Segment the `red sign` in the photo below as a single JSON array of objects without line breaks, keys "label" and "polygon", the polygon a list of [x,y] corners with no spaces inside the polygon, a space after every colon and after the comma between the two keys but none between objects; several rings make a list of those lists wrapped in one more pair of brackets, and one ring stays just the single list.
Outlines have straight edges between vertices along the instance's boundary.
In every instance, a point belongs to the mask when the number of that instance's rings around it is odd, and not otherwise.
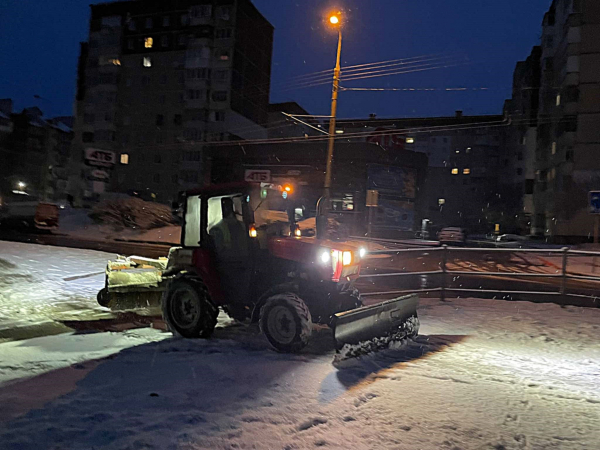
[{"label": "red sign", "polygon": [[389,133],[397,133],[401,130],[394,129],[378,128],[374,130],[373,134],[367,137],[367,142],[372,143],[377,143],[382,147],[388,150],[403,150],[405,146],[405,137],[401,135],[395,134],[386,134]]},{"label": "red sign", "polygon": [[258,183],[269,182],[271,181],[271,170],[245,170],[245,181],[248,182]]}]

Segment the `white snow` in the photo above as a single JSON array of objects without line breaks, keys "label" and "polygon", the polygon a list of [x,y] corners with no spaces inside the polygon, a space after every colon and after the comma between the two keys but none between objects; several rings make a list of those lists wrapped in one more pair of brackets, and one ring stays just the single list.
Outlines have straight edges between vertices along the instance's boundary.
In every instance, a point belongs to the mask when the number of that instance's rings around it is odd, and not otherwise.
[{"label": "white snow", "polygon": [[[0,420],[0,449],[305,449],[318,447],[353,449],[594,449],[600,440],[600,347],[596,344],[600,326],[600,310],[495,300],[459,299],[448,302],[424,299],[420,306],[421,336],[403,348],[334,365],[330,330],[319,330],[309,349],[298,355],[279,354],[269,349],[256,327],[230,326],[217,330],[213,340],[181,340],[151,329],[114,334],[64,335],[0,345],[0,360],[15,358],[15,364],[47,373],[0,386],[0,404],[11,406]],[[82,363],[130,346],[108,359]],[[55,369],[63,367],[76,360],[77,366]]]},{"label": "white snow", "polygon": [[85,315],[89,317],[108,311],[98,305],[96,299],[97,292],[104,286],[105,269],[108,259],[116,259],[114,254],[85,250],[0,241],[0,331],[19,326],[27,326],[55,320],[73,319]]}]

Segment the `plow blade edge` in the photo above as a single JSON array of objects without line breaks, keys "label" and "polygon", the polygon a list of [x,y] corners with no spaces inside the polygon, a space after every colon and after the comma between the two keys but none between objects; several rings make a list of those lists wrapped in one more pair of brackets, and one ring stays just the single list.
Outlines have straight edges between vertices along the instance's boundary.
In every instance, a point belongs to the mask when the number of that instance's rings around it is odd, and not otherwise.
[{"label": "plow blade edge", "polygon": [[407,336],[415,335],[418,330],[406,325],[414,323],[418,325],[417,316],[417,308],[419,299],[418,295],[408,295],[371,306],[367,306],[334,315],[334,335],[339,349],[345,344],[354,345],[377,338],[387,337],[405,330]]}]

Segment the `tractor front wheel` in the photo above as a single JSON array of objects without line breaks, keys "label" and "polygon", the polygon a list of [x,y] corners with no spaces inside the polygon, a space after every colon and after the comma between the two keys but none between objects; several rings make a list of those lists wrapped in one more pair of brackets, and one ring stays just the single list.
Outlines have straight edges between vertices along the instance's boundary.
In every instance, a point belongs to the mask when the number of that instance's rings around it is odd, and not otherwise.
[{"label": "tractor front wheel", "polygon": [[188,338],[209,338],[212,334],[217,322],[218,310],[210,300],[207,289],[202,281],[194,278],[186,278],[176,280],[170,283],[163,295],[162,302],[163,317],[168,327],[173,334]]},{"label": "tractor front wheel", "polygon": [[284,293],[275,295],[267,299],[262,308],[260,314],[260,327],[270,343],[274,348],[282,352],[289,352],[293,353],[298,352],[306,346],[312,332],[312,321],[310,312],[306,304],[296,294],[290,293]]}]

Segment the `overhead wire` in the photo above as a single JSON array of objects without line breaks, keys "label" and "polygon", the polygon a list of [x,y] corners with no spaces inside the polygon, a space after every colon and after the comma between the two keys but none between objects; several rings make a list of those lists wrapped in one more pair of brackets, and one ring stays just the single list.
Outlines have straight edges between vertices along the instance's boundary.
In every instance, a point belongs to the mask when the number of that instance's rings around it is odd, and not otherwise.
[{"label": "overhead wire", "polygon": [[[368,131],[353,133],[348,133],[333,136],[334,140],[349,140],[359,139],[365,136],[371,137],[415,134],[449,132],[487,128],[504,127],[514,125],[529,123],[543,124],[556,122],[554,118],[549,117],[544,119],[505,119],[501,121],[494,121],[476,122],[469,124],[443,125],[426,127],[419,127],[377,131],[372,130]],[[219,141],[211,141],[195,143],[189,142],[190,146],[209,146],[214,147],[271,144],[305,143],[324,142],[331,138],[330,136],[306,136],[304,137],[259,139],[245,140]],[[176,144],[166,144],[159,146],[142,146],[145,148],[163,148],[173,146],[180,146],[181,142]],[[418,118],[426,120],[428,118]]]},{"label": "overhead wire", "polygon": [[[453,61],[461,61],[464,59],[458,55],[449,55],[437,56],[427,55],[420,57],[408,58],[390,61],[401,61],[393,64],[386,64],[372,63],[377,64],[367,69],[349,69],[342,67],[341,80],[351,77],[355,77],[371,73],[408,69],[412,67],[422,67],[424,63],[432,64]],[[333,72],[331,69],[328,74],[319,75],[319,73],[290,78],[281,82],[270,83],[270,87],[272,91],[283,91],[327,84],[331,82]],[[269,85],[269,83],[253,85],[255,89],[264,92],[260,87]]]},{"label": "overhead wire", "polygon": [[[439,64],[416,65],[412,67],[406,67],[401,70],[390,72],[374,73],[370,75],[350,77],[344,77],[343,75],[340,77],[341,81],[347,82],[356,80],[380,77],[419,72],[438,69],[458,66],[468,64],[464,62],[456,62],[452,64],[447,63]],[[274,89],[275,92],[284,92],[330,84],[332,80],[328,80],[309,82],[302,84],[293,85],[285,89]]]},{"label": "overhead wire", "polygon": [[[433,59],[442,57],[445,53],[439,53],[435,54],[423,55],[412,57],[388,60],[378,62],[348,66],[343,66],[342,68],[343,72],[352,72],[360,70],[364,67],[369,67],[368,70],[372,70],[376,66],[393,65],[393,63],[401,64],[405,64],[409,62],[415,62],[422,59]],[[265,85],[269,85],[273,86],[281,84],[286,84],[290,82],[296,82],[303,81],[307,78],[321,78],[326,77],[331,78],[335,69],[327,69],[325,70],[294,76],[289,78],[284,81],[258,84],[258,86]],[[447,58],[450,55],[446,55]]]},{"label": "overhead wire", "polygon": [[402,88],[354,88],[340,87],[340,91],[363,91],[374,92],[378,91],[393,92],[424,92],[443,91],[447,92],[466,91],[487,91],[492,89],[487,87],[475,88],[462,87],[448,88],[410,88],[406,87]]}]

